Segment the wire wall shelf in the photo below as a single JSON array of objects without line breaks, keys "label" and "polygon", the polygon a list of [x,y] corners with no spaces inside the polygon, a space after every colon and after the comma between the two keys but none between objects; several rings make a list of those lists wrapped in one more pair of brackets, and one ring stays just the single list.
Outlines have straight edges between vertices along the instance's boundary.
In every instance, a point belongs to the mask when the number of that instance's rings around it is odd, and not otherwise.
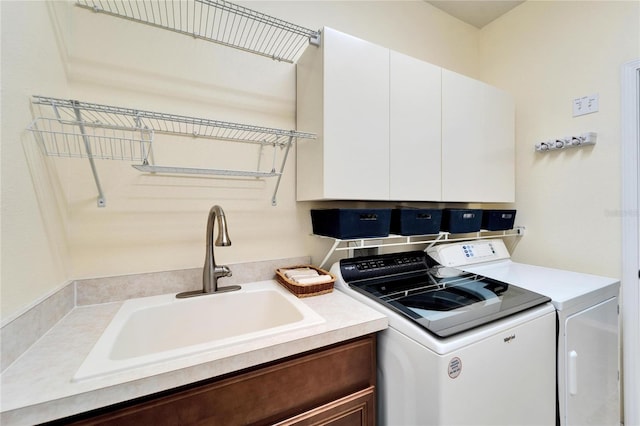
[{"label": "wire wall shelf", "polygon": [[332,240],[332,245],[319,265],[319,268],[324,268],[334,253],[340,251],[348,251],[364,249],[373,249],[398,246],[425,245],[429,248],[439,243],[459,241],[475,240],[492,237],[520,237],[524,235],[525,227],[521,226],[517,226],[512,229],[500,231],[496,231],[482,230],[466,234],[454,234],[442,231],[437,234],[413,235],[407,236],[391,234],[385,237],[341,239],[319,235],[314,235],[321,238]]},{"label": "wire wall shelf", "polygon": [[[309,133],[170,114],[39,96],[33,96],[32,103],[40,106],[41,116],[34,119],[28,128],[42,147],[45,154],[49,156],[89,159],[98,191],[98,206],[102,207],[106,205],[94,159],[122,160],[141,163],[132,167],[146,173],[211,175],[262,178],[277,177],[271,204],[276,205],[276,196],[291,145],[298,139],[315,139],[317,135]],[[260,145],[256,170],[228,170],[224,169],[163,166],[152,164],[154,134],[165,134]],[[273,152],[271,168],[265,171],[259,163],[264,147],[271,147]],[[278,168],[278,151],[284,151]]]},{"label": "wire wall shelf", "polygon": [[90,127],[110,129],[123,129],[132,132],[148,131],[158,133],[199,137],[213,139],[270,145],[287,146],[290,137],[296,138],[315,139],[315,134],[295,131],[249,125],[223,121],[127,108],[40,96],[33,96],[33,104],[51,106],[55,119],[65,122],[74,123],[82,122],[85,126]]},{"label": "wire wall shelf", "polygon": [[222,0],[77,0],[76,4],[80,7],[150,25],[271,58],[278,61],[293,63],[308,44],[320,45],[320,32],[313,30]]},{"label": "wire wall shelf", "polygon": [[84,133],[79,130],[79,122],[39,117],[30,124],[28,129],[33,132],[36,138],[40,143],[46,155],[51,156],[75,158],[90,158],[116,160],[138,161],[142,162],[147,161],[153,137],[153,131],[148,129],[133,130],[96,125],[84,125]]}]

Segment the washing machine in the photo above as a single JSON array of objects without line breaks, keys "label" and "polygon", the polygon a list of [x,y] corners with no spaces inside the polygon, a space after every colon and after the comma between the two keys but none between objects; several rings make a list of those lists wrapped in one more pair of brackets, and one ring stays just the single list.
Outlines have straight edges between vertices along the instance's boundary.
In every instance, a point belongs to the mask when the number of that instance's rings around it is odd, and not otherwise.
[{"label": "washing machine", "polygon": [[378,334],[377,379],[378,424],[394,426],[419,425],[472,425],[477,426],[554,425],[556,417],[555,387],[556,329],[556,314],[549,297],[524,288],[479,274],[439,267],[423,250],[344,259],[332,266],[331,271],[336,277],[335,287],[386,315],[390,326]]},{"label": "washing machine", "polygon": [[459,268],[470,273],[475,273],[508,283],[548,296],[556,310],[558,327],[557,340],[557,423],[563,426],[620,426],[620,397],[619,366],[620,352],[619,329],[619,280],[610,278],[513,262],[502,239],[483,240],[438,245],[426,249],[430,256],[443,266]]}]

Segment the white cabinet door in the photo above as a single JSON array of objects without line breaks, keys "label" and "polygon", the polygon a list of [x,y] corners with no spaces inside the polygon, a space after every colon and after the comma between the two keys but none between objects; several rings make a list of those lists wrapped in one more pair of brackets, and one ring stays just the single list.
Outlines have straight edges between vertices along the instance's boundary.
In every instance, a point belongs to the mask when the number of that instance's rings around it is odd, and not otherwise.
[{"label": "white cabinet door", "polygon": [[329,28],[324,28],[321,48],[310,46],[298,62],[298,128],[318,132],[319,140],[298,143],[298,200],[326,199],[389,200],[389,50],[379,46]]},{"label": "white cabinet door", "polygon": [[442,201],[478,202],[515,202],[515,153],[514,104],[510,95],[484,83],[456,73],[442,69]]},{"label": "white cabinet door", "polygon": [[562,424],[568,426],[616,426],[620,424],[620,401],[618,368],[619,360],[618,298],[613,298],[566,318],[565,328],[565,382],[566,386],[565,394],[559,396],[566,398],[566,407],[565,418]]},{"label": "white cabinet door", "polygon": [[390,51],[390,172],[390,199],[412,201],[439,201],[441,197],[441,68],[397,52]]}]

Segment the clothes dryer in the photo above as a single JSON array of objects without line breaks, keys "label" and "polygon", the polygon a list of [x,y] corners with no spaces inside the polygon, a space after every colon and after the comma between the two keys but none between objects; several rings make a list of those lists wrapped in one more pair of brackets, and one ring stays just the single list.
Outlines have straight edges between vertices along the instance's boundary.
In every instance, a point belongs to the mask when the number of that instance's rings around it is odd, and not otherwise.
[{"label": "clothes dryer", "polygon": [[487,239],[467,242],[444,244],[431,247],[427,251],[432,258],[445,267],[453,267],[512,284],[548,296],[556,310],[558,328],[557,339],[557,413],[558,423],[563,426],[620,426],[620,395],[619,372],[620,347],[619,336],[619,280],[611,278],[513,262],[502,239]]}]

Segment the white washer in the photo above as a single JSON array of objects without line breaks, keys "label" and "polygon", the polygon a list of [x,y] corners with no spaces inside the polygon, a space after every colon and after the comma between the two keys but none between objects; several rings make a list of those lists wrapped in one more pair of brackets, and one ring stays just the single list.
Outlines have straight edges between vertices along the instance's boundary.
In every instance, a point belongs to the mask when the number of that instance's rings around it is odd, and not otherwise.
[{"label": "white washer", "polygon": [[619,281],[615,279],[513,262],[502,240],[493,239],[441,245],[428,249],[428,253],[442,265],[458,268],[519,286],[550,297],[557,312],[558,324],[557,351],[558,416],[561,426],[592,426],[620,425],[619,346]]},{"label": "white washer", "polygon": [[[392,280],[403,274],[402,270],[421,255],[426,264],[427,256],[422,252],[408,252],[406,258],[387,255],[345,260],[332,266],[331,271],[336,277],[335,287],[389,317],[389,328],[378,334],[378,379],[377,383],[378,403],[378,424],[383,425],[487,425],[529,425],[533,426],[554,425],[556,416],[555,395],[555,311],[546,298],[532,292],[523,291],[512,284],[508,290],[520,294],[527,292],[537,297],[536,305],[518,309],[515,301],[504,317],[495,320],[496,308],[509,302],[481,301],[479,311],[491,319],[480,325],[471,318],[471,329],[463,331],[450,324],[450,317],[458,314],[466,322],[474,309],[465,306],[412,320],[412,311],[395,306],[397,298],[388,303],[387,295],[374,292],[363,292],[359,286],[371,281],[371,286],[406,298],[413,290],[399,280],[390,285],[386,279]],[[439,337],[425,329],[429,316],[439,329],[438,333],[451,334],[446,337]],[[361,279],[353,274],[361,273],[369,278]],[[362,270],[357,272],[355,266],[358,261]],[[505,283],[492,283],[499,287]],[[522,300],[517,295],[518,305]]]}]

